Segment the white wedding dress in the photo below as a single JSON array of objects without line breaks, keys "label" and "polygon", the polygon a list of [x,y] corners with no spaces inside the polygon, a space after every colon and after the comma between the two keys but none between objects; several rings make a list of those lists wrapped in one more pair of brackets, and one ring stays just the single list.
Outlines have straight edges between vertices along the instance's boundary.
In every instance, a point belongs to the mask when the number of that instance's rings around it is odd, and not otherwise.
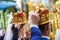
[{"label": "white wedding dress", "polygon": [[4,35],[4,40],[12,40],[13,33],[12,32],[11,27],[12,29],[12,24],[9,24],[7,29],[6,32],[5,37]]},{"label": "white wedding dress", "polygon": [[57,29],[56,31],[55,40],[60,40],[60,29]]},{"label": "white wedding dress", "polygon": [[5,36],[4,35],[4,40],[12,40],[12,39],[13,34],[11,29],[12,28],[12,24],[10,24],[12,20],[13,16],[12,18],[12,14],[13,13],[9,14],[8,18],[9,16],[8,25]]}]

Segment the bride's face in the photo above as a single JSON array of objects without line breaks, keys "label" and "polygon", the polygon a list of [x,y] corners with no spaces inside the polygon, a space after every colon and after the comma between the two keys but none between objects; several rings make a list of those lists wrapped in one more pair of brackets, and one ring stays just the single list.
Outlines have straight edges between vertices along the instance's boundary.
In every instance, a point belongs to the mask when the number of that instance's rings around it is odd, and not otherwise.
[{"label": "bride's face", "polygon": [[18,23],[16,25],[15,23],[15,27],[20,31],[18,32],[23,32],[24,31],[24,27],[22,27],[26,24],[22,24]]},{"label": "bride's face", "polygon": [[21,23],[17,24],[18,31],[19,30],[21,30],[25,27],[22,27],[26,24],[19,24]]},{"label": "bride's face", "polygon": [[15,24],[15,27],[19,29],[18,30],[20,29],[21,25],[22,24]]}]

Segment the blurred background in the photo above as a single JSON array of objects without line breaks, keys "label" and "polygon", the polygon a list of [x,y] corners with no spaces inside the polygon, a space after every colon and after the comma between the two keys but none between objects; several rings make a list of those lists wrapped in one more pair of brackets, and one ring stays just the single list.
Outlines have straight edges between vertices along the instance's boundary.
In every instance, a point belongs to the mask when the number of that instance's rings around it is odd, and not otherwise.
[{"label": "blurred background", "polygon": [[50,38],[50,40],[55,40],[56,30],[59,29],[60,29],[60,0],[0,0],[0,30],[4,28],[6,31],[7,26],[9,22],[9,20],[7,19],[9,19],[11,15],[10,15],[12,11],[13,14],[19,11],[26,12],[27,16],[28,19],[28,13],[33,10],[33,5],[36,4],[40,7],[38,8],[45,7],[49,9],[49,18],[51,21],[51,32],[49,36]]}]

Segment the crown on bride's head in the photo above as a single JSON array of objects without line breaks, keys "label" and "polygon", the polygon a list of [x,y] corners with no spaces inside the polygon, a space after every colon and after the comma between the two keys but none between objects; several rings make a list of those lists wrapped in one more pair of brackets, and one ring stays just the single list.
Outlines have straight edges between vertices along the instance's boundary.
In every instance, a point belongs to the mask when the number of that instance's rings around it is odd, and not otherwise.
[{"label": "crown on bride's head", "polygon": [[27,18],[27,17],[26,13],[22,12],[16,12],[18,13],[14,13],[12,21],[12,23],[19,23],[26,22]]}]

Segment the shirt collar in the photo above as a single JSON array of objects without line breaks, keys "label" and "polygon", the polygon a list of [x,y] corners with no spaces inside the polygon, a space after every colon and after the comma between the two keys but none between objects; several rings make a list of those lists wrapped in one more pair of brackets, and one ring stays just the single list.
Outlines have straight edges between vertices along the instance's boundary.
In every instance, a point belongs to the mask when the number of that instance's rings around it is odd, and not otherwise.
[{"label": "shirt collar", "polygon": [[42,38],[45,38],[49,39],[49,37],[47,36],[42,36]]},{"label": "shirt collar", "polygon": [[30,28],[34,27],[38,28],[38,26],[36,25],[30,25]]}]

